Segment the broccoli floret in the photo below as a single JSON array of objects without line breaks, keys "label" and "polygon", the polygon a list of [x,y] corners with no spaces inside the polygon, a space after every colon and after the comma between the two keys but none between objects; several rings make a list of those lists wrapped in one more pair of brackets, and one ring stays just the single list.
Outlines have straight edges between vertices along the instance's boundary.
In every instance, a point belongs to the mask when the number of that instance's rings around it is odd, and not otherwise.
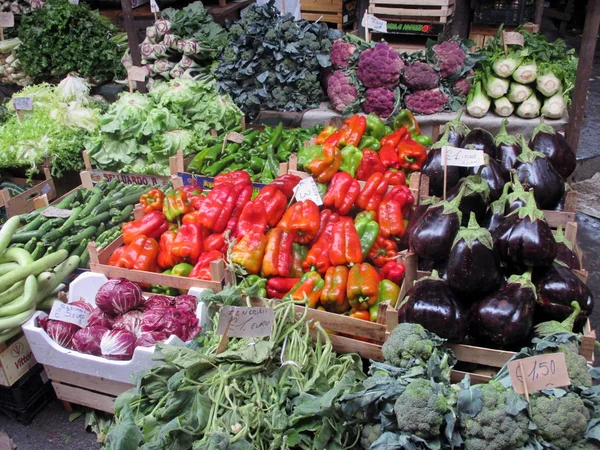
[{"label": "broccoli floret", "polygon": [[592,376],[587,362],[585,358],[576,352],[574,352],[572,346],[566,345],[560,345],[557,352],[565,352],[565,360],[569,378],[571,381],[572,385],[577,386],[591,387],[593,385]]},{"label": "broccoli floret", "polygon": [[406,106],[410,111],[422,114],[434,114],[442,110],[448,102],[448,96],[438,89],[417,91],[406,96],[405,99]]},{"label": "broccoli floret", "polygon": [[444,42],[433,46],[433,49],[438,66],[440,70],[440,76],[444,78],[450,77],[462,69],[465,65],[466,54],[465,53],[456,41],[446,41]]},{"label": "broccoli floret", "polygon": [[243,35],[245,31],[241,24],[237,23],[235,23],[230,27],[229,32],[231,38],[237,39]]},{"label": "broccoli floret", "polygon": [[398,424],[399,430],[407,433],[414,434],[419,437],[426,440],[440,436],[440,429],[443,423],[444,416],[450,409],[452,398],[445,395],[441,387],[425,379],[416,379],[410,383],[396,401],[394,408]]},{"label": "broccoli floret", "polygon": [[366,99],[363,105],[363,109],[365,113],[369,113],[373,112],[382,118],[387,118],[393,113],[395,102],[395,95],[393,91],[383,88],[373,88],[367,90],[365,94]]},{"label": "broccoli floret", "polygon": [[278,37],[277,34],[276,30],[272,29],[271,29],[265,33],[265,35],[264,37],[266,41],[276,41]]},{"label": "broccoli floret", "polygon": [[401,73],[404,67],[404,64],[395,50],[387,44],[383,43],[378,43],[375,47],[364,51],[360,55],[357,73],[358,78],[367,88],[385,88],[392,89],[398,86]]},{"label": "broccoli floret", "polygon": [[511,450],[521,447],[528,439],[529,420],[524,410],[519,411],[516,415],[512,415],[507,412],[507,405],[511,400],[511,396],[517,395],[514,391],[506,389],[498,381],[492,380],[487,384],[471,387],[472,390],[480,390],[482,405],[481,409],[474,417],[464,414],[460,417],[461,434],[463,435],[466,450]]},{"label": "broccoli floret", "polygon": [[350,59],[356,50],[356,46],[352,44],[344,42],[342,39],[338,39],[331,45],[330,56],[333,67],[337,69],[348,67]]},{"label": "broccoli floret", "polygon": [[331,40],[327,39],[321,39],[320,44],[320,50],[325,53],[330,51],[332,47],[332,45]]},{"label": "broccoli floret", "polygon": [[238,56],[235,50],[230,46],[226,46],[223,50],[221,57],[222,61],[228,64],[237,61],[238,57]]},{"label": "broccoli floret", "polygon": [[357,99],[358,93],[356,88],[353,84],[351,80],[343,71],[339,70],[334,72],[328,79],[327,90],[327,94],[333,107],[337,111],[342,112],[345,107],[349,105]]},{"label": "broccoli floret", "polygon": [[573,444],[580,441],[585,433],[590,415],[582,399],[574,393],[569,393],[561,397],[547,396],[542,394],[531,396],[531,403],[533,420],[537,427],[537,431],[544,440],[562,450],[571,449]]},{"label": "broccoli floret", "polygon": [[368,424],[363,427],[361,432],[360,443],[363,450],[369,450],[374,442],[380,437],[382,432],[380,424],[371,425],[373,424]]},{"label": "broccoli floret", "polygon": [[404,83],[409,89],[414,91],[432,89],[436,88],[439,83],[439,75],[431,65],[421,62],[416,62],[409,66],[405,67],[402,78]]}]

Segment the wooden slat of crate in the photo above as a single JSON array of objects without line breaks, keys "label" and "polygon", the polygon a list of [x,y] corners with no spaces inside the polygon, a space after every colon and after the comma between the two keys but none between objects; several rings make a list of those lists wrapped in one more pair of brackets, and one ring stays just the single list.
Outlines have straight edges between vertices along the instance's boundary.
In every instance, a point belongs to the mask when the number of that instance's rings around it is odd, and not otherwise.
[{"label": "wooden slat of crate", "polygon": [[133,385],[103,378],[79,373],[69,370],[57,368],[52,366],[45,365],[44,367],[48,376],[52,381],[106,394],[113,396],[117,396],[133,387]]},{"label": "wooden slat of crate", "polygon": [[328,22],[336,24],[338,29],[341,29],[342,19],[342,15],[341,11],[338,13],[331,13],[323,12],[325,13],[315,12],[310,12],[312,13],[304,12],[301,13],[302,19],[313,22],[319,20],[323,22]]},{"label": "wooden slat of crate", "polygon": [[[56,191],[54,181],[51,176],[49,167],[42,167],[45,179],[43,180],[33,180],[34,186],[15,196],[11,197],[7,189],[0,190],[0,207],[4,206],[8,217],[28,213],[36,209],[36,198],[45,194],[50,201],[56,197]],[[10,181],[18,185],[23,186],[27,185],[27,179],[21,178],[5,177],[5,180]]]},{"label": "wooden slat of crate", "polygon": [[84,389],[56,382],[51,382],[56,393],[57,397],[65,402],[77,404],[98,410],[104,411],[113,414],[115,413],[114,402],[116,397],[91,391]]},{"label": "wooden slat of crate", "polygon": [[341,13],[342,7],[342,0],[301,0],[301,10],[303,17],[305,13],[317,12],[324,12]]},{"label": "wooden slat of crate", "polygon": [[435,9],[409,8],[382,7],[371,4],[369,7],[369,13],[379,16],[381,15],[394,16],[398,20],[407,19],[416,20],[428,18],[427,19],[431,18],[442,23],[446,23],[454,11],[454,5],[440,7]]}]

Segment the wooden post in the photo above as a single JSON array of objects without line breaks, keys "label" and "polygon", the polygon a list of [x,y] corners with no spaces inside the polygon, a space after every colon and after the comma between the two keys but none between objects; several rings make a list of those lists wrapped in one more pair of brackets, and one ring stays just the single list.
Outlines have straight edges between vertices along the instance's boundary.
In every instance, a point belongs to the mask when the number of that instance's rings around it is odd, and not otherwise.
[{"label": "wooden post", "polygon": [[544,0],[536,0],[535,7],[534,23],[541,26],[543,16],[544,4]]},{"label": "wooden post", "polygon": [[584,117],[587,96],[596,46],[596,42],[600,23],[600,0],[589,0],[579,55],[579,60],[572,105],[570,112],[569,120],[566,137],[573,150],[577,153],[581,129]]},{"label": "wooden post", "polygon": [[[121,4],[124,18],[124,27],[128,37],[128,42],[133,66],[141,66],[141,58],[140,45],[137,33],[138,31],[136,26],[131,3],[131,0],[121,0]],[[144,82],[137,82],[138,91],[143,93],[148,92]]]}]

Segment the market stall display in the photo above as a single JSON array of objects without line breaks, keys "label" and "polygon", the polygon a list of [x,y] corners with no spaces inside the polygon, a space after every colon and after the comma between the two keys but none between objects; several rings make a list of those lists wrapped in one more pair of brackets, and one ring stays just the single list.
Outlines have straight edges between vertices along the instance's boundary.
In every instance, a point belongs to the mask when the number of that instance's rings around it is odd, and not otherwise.
[{"label": "market stall display", "polygon": [[16,54],[16,51],[21,42],[18,38],[13,38],[11,39],[7,39],[0,42],[0,62],[2,63],[0,66],[0,82],[5,83],[13,83],[22,86],[30,84],[31,80],[26,74],[22,68]]}]

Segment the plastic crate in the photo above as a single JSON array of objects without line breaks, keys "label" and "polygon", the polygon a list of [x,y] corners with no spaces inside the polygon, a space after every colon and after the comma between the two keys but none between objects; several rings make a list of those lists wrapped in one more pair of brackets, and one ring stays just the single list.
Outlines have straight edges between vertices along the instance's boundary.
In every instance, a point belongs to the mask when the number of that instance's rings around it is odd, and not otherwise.
[{"label": "plastic crate", "polygon": [[0,416],[3,414],[11,420],[19,422],[25,425],[29,425],[40,411],[49,403],[56,398],[56,396],[51,383],[45,383],[42,388],[33,398],[29,399],[29,403],[23,408],[13,408],[0,406]]},{"label": "plastic crate", "polygon": [[480,24],[503,24],[508,26],[513,25],[519,25],[526,22],[531,19],[532,9],[530,0],[477,0],[476,3],[473,23]]},{"label": "plastic crate", "polygon": [[37,364],[25,375],[16,383],[10,387],[0,387],[0,407],[7,407],[13,409],[22,409],[26,408],[31,399],[35,397],[44,387],[45,384],[49,381],[47,376],[42,373],[44,369],[41,364]]}]

